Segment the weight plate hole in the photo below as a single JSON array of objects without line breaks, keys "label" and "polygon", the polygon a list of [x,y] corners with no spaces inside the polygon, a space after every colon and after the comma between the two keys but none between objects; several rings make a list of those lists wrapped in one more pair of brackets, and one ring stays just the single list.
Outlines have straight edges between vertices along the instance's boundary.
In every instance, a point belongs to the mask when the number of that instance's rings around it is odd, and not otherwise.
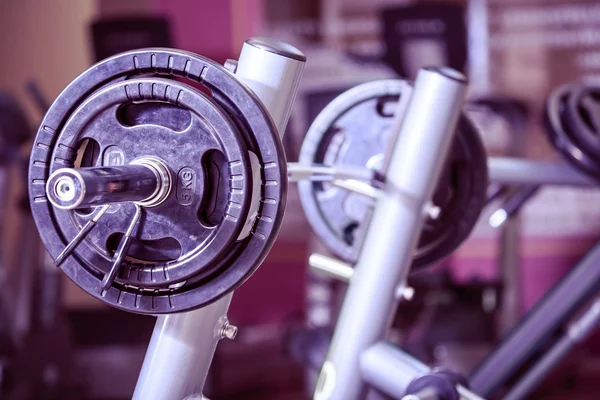
[{"label": "weight plate hole", "polygon": [[191,124],[192,119],[191,114],[188,110],[172,104],[156,101],[150,101],[138,103],[127,103],[118,108],[117,115],[118,119],[124,126],[131,127],[142,125],[153,125],[162,126],[174,132],[181,133],[185,131]]},{"label": "weight plate hole", "polygon": [[89,167],[97,165],[100,155],[100,146],[98,142],[90,138],[86,138],[81,141],[78,147],[77,152],[76,158],[74,164],[75,168]]},{"label": "weight plate hole", "polygon": [[[161,263],[176,260],[182,255],[182,249],[180,244],[176,239],[169,237],[151,240],[142,240],[133,238],[131,245],[127,253],[126,260],[132,262]],[[107,240],[106,247],[110,254],[114,254],[123,237],[123,233],[117,232],[110,235]]]},{"label": "weight plate hole", "polygon": [[[76,158],[74,163],[74,167],[78,168],[96,166],[100,157],[100,146],[98,142],[90,138],[86,138],[81,141],[77,149],[77,153]],[[74,211],[77,215],[85,217],[90,215],[93,211],[93,208],[81,208]]]},{"label": "weight plate hole", "polygon": [[73,211],[79,216],[86,217],[93,213],[94,209],[89,207],[87,208],[80,208]]},{"label": "weight plate hole", "polygon": [[203,192],[205,194],[198,213],[199,220],[206,226],[213,227],[218,225],[226,213],[226,208],[229,204],[229,185],[230,187],[228,165],[227,160],[224,154],[217,150],[213,150],[205,153],[202,160],[202,165],[205,176],[205,188]]},{"label": "weight plate hole", "polygon": [[358,222],[354,222],[349,224],[343,229],[343,239],[349,246],[353,246],[355,239],[355,233],[359,226]]},{"label": "weight plate hole", "polygon": [[384,96],[379,98],[377,102],[376,109],[378,114],[383,117],[387,118],[391,118],[394,116],[399,100],[399,96]]},{"label": "weight plate hole", "polygon": [[582,120],[585,124],[591,131],[595,133],[595,129],[589,110],[585,107],[580,105],[579,110]]}]

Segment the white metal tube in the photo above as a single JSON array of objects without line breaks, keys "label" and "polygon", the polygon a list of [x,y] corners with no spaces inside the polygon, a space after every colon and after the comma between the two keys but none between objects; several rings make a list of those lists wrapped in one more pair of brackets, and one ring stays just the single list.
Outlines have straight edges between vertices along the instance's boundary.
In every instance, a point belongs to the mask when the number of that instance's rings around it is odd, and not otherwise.
[{"label": "white metal tube", "polygon": [[353,272],[351,265],[336,259],[318,254],[312,254],[309,258],[309,266],[314,270],[325,275],[329,276],[344,282],[349,282],[352,276]]},{"label": "white metal tube", "polygon": [[368,225],[356,266],[346,294],[327,357],[321,371],[314,396],[314,400],[353,400],[363,398],[367,389],[359,367],[359,360],[364,350],[384,339],[397,304],[397,288],[405,279],[409,271],[414,249],[421,230],[424,218],[423,210],[431,198],[454,134],[466,92],[466,79],[458,72],[447,69],[422,69],[419,73],[403,119],[393,129],[397,134],[385,173],[386,180]]},{"label": "white metal tube", "polygon": [[555,185],[584,186],[597,186],[598,182],[569,164],[565,162],[559,162],[537,161],[515,158],[492,157],[488,159],[489,178],[492,183],[516,184]]},{"label": "white metal tube", "polygon": [[320,164],[305,165],[293,162],[288,164],[288,180],[291,182],[297,182],[302,180],[317,181],[332,181],[336,179],[352,179],[364,181],[370,181],[374,179],[375,175],[375,171],[367,168],[348,165],[337,165],[331,166]]},{"label": "white metal tube", "polygon": [[236,71],[236,76],[249,86],[260,98],[272,117],[281,136],[283,136],[292,108],[306,59],[305,55],[293,46],[283,42],[267,38],[253,38],[248,40],[243,44]]},{"label": "white metal tube", "polygon": [[178,400],[190,395],[201,393],[219,340],[222,327],[226,321],[226,314],[233,295],[229,294],[216,302],[197,310],[185,313],[167,315],[158,317],[132,399],[137,400]]},{"label": "white metal tube", "polygon": [[429,367],[421,362],[391,345],[386,343],[377,343],[364,351],[360,359],[360,368],[365,381],[387,394],[396,398],[400,398],[405,395],[406,390],[411,382],[418,377],[430,371]]}]

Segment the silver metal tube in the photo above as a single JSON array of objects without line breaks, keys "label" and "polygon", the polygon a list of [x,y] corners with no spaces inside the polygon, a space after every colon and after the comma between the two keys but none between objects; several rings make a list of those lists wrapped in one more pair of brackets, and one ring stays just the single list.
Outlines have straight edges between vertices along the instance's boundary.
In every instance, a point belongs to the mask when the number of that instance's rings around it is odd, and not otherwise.
[{"label": "silver metal tube", "polygon": [[488,0],[469,0],[467,10],[468,46],[469,50],[468,55],[469,55],[468,62],[471,82],[474,92],[487,94],[490,90],[489,46],[489,27],[488,4]]},{"label": "silver metal tube", "polygon": [[[422,227],[424,207],[431,198],[451,142],[464,99],[466,88],[465,78],[458,72],[446,69],[422,69],[417,76],[413,92],[403,119],[392,128],[398,133],[386,169],[386,182],[378,199],[368,226],[352,279],[348,288],[326,360],[321,370],[314,396],[314,400],[353,400],[363,398],[366,393],[366,386],[359,367],[360,355],[368,348],[385,337],[397,303],[397,286],[406,279],[412,260],[412,255]],[[399,225],[393,221],[403,221]]]},{"label": "silver metal tube", "polygon": [[[202,391],[220,335],[230,338],[235,337],[236,329],[229,325],[225,317],[233,295],[232,293],[203,308],[192,312],[162,316],[158,318],[135,391],[133,400],[180,400],[190,395],[202,398]],[[250,40],[245,43],[236,68],[239,79],[250,87],[268,110],[281,135],[283,135],[288,120],[291,103],[295,97],[302,69],[304,55],[293,47],[281,42],[264,39]],[[215,335],[215,329],[219,330],[219,334]]]},{"label": "silver metal tube", "polygon": [[241,51],[235,74],[241,80],[249,86],[259,97],[268,110],[278,129],[279,133],[283,137],[299,85],[306,59],[303,53],[289,44],[269,38],[252,38],[245,42]]},{"label": "silver metal tube", "polygon": [[296,182],[301,180],[320,181],[327,181],[351,179],[366,181],[371,181],[374,177],[375,173],[373,170],[362,167],[359,167],[347,165],[339,165],[329,166],[320,164],[306,165],[298,163],[288,163],[288,178],[290,182]]},{"label": "silver metal tube", "polygon": [[502,398],[505,400],[519,400],[527,398],[529,394],[548,373],[553,368],[563,359],[576,344],[586,338],[593,331],[600,321],[600,299],[597,299],[578,320],[571,325],[564,336],[560,338],[544,356],[534,365],[527,372],[507,394]]},{"label": "silver metal tube", "polygon": [[120,166],[79,168],[62,168],[53,173],[49,178],[46,190],[49,201],[57,208],[69,210],[128,201],[143,201],[152,197],[158,190],[160,181],[157,172],[145,165],[124,165]]},{"label": "silver metal tube", "polygon": [[342,179],[337,179],[331,182],[332,185],[351,192],[356,193],[365,197],[369,199],[374,200],[380,195],[380,190],[376,188],[365,182],[360,181],[352,179],[340,180]]},{"label": "silver metal tube", "polygon": [[179,400],[191,395],[201,393],[208,373],[217,344],[221,337],[221,329],[225,325],[227,311],[232,298],[232,294],[206,307],[191,312],[161,316],[157,320],[132,400]]},{"label": "silver metal tube", "polygon": [[529,184],[538,185],[556,185],[585,186],[596,187],[598,182],[572,166],[565,162],[557,162],[535,161],[518,158],[512,158],[492,157],[488,159],[489,178],[491,182],[508,184],[525,185]]},{"label": "silver metal tube", "polygon": [[[404,352],[397,347],[388,343],[381,342],[374,345],[363,352],[360,361],[361,372],[366,382],[392,397],[406,399],[405,393],[408,387],[413,380],[431,371],[429,367],[417,359]],[[457,390],[462,400],[484,400],[461,385],[457,385]]]},{"label": "silver metal tube", "polygon": [[367,383],[377,388],[390,396],[398,399],[403,397],[410,383],[416,378],[430,371],[429,367],[392,345],[387,343],[377,343],[363,352],[360,359],[360,368],[362,376]]},{"label": "silver metal tube", "polygon": [[344,282],[349,282],[353,273],[353,269],[350,264],[348,264],[336,259],[318,254],[312,254],[309,258],[309,266],[316,271]]}]

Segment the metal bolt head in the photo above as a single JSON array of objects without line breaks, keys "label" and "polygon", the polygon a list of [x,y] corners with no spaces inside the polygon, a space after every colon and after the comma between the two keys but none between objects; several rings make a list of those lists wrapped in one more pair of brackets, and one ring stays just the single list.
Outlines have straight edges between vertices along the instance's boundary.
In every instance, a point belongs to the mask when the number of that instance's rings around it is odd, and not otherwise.
[{"label": "metal bolt head", "polygon": [[410,301],[413,299],[415,293],[415,289],[412,287],[409,286],[405,287],[402,293],[402,296],[405,300]]},{"label": "metal bolt head", "polygon": [[431,203],[428,208],[427,211],[427,216],[432,219],[436,221],[439,217],[441,213],[441,208]]},{"label": "metal bolt head", "polygon": [[414,288],[409,286],[405,286],[405,284],[400,284],[396,289],[395,295],[396,299],[400,300],[411,301],[413,298],[415,293],[415,289]]},{"label": "metal bolt head", "polygon": [[56,181],[54,189],[54,193],[59,200],[66,201],[70,201],[74,199],[76,195],[75,184],[74,180],[70,176],[65,176],[60,178]]},{"label": "metal bolt head", "polygon": [[232,325],[228,322],[225,322],[221,329],[220,334],[221,338],[224,338],[232,340],[235,338],[238,332],[238,328],[236,326]]}]

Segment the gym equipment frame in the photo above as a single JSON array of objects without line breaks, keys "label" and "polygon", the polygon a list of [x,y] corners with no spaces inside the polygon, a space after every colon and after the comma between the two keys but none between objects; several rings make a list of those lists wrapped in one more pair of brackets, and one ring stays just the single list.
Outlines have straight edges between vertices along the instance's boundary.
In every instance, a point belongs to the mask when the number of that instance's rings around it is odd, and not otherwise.
[{"label": "gym equipment frame", "polygon": [[[234,339],[238,328],[228,322],[227,313],[233,294],[233,292],[204,307],[187,313],[163,315],[158,317],[134,393],[132,399],[178,400],[183,399],[204,399],[203,388],[218,341],[225,338]],[[294,48],[278,42],[249,40],[244,45],[238,61],[230,60],[225,64],[239,79],[250,87],[269,112],[280,134],[284,133],[301,76],[305,57]]]},{"label": "gym equipment frame", "polygon": [[[372,217],[368,223],[356,265],[352,267],[344,262],[316,254],[311,257],[309,263],[316,271],[349,283],[327,357],[322,367],[314,396],[314,400],[364,399],[370,386],[394,398],[416,399],[455,398],[448,394],[442,395],[432,379],[432,387],[417,393],[407,391],[413,380],[433,374],[431,369],[385,341],[390,319],[404,295],[412,252],[431,193],[431,185],[435,180],[447,143],[443,137],[452,135],[453,114],[462,106],[461,84],[451,78],[431,77],[432,71],[420,71],[408,105],[398,104],[396,138],[387,167],[385,187],[376,189],[365,183],[373,178],[372,172],[343,166],[306,166],[289,163],[290,180],[307,179],[326,181],[375,199]],[[597,296],[600,285],[600,244],[598,244],[525,317],[475,371],[469,379],[470,392],[460,385],[456,385],[456,394],[465,399],[490,396],[517,373],[518,369],[531,360],[537,350],[551,342],[552,347],[536,360],[502,398],[514,400],[523,399],[575,344],[592,332],[600,320],[600,300]],[[521,206],[529,197],[530,188],[542,185],[562,185],[596,187],[596,181],[565,162],[541,162],[510,158],[489,158],[488,163],[490,183],[523,186],[523,190],[512,196]],[[568,321],[568,327],[556,340],[550,341]]]}]

